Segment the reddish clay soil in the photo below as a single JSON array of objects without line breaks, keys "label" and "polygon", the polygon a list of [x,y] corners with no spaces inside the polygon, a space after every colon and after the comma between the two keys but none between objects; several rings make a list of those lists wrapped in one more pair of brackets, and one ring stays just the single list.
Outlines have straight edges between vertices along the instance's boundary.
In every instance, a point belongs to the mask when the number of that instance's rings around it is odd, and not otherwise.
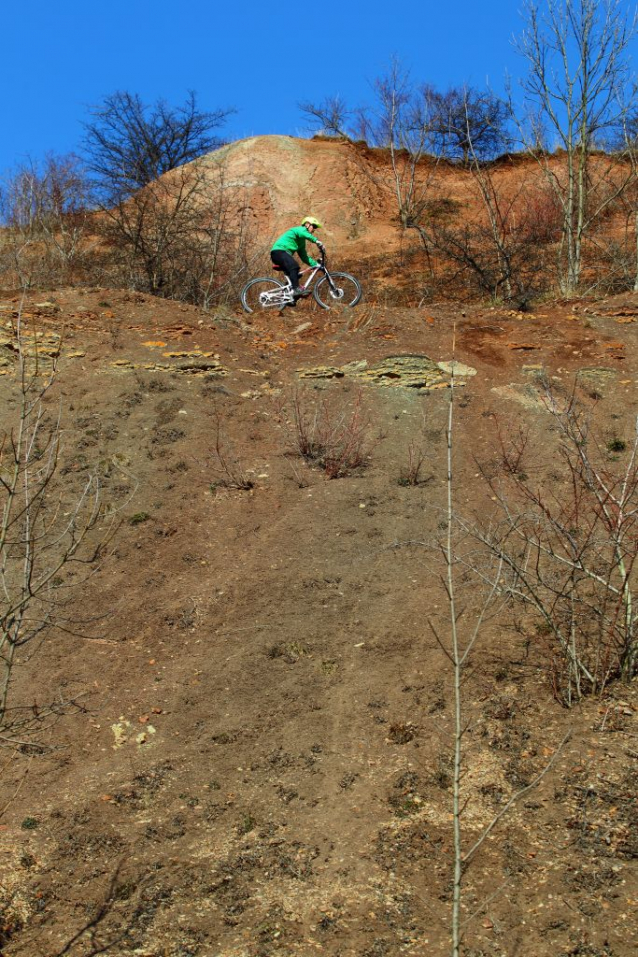
[{"label": "reddish clay soil", "polygon": [[[292,315],[245,317],[228,311],[215,314],[117,290],[59,290],[30,298],[24,320],[49,336],[65,329],[58,378],[47,404],[62,410],[65,439],[60,469],[70,496],[93,467],[101,470],[104,499],[120,507],[122,522],[110,553],[73,600],[75,609],[98,619],[90,637],[53,633],[17,661],[11,704],[41,711],[58,700],[59,717],[34,721],[25,743],[3,740],[0,786],[0,939],[5,957],[108,954],[147,957],[384,957],[450,954],[452,675],[429,622],[445,642],[450,631],[440,550],[446,495],[446,426],[450,395],[445,375],[426,390],[403,386],[400,372],[369,379],[356,375],[393,356],[450,360],[456,325],[456,359],[477,371],[455,388],[454,495],[458,515],[486,514],[492,500],[478,469],[498,463],[497,429],[525,425],[538,452],[534,467],[541,482],[551,470],[556,438],[534,384],[541,369],[558,389],[573,390],[583,402],[596,402],[595,425],[604,442],[617,436],[631,444],[638,405],[638,297],[545,304],[532,313],[431,303],[421,309],[386,308],[366,301],[349,314],[324,313],[306,301]],[[502,610],[484,622],[464,686],[466,718],[463,841],[468,849],[508,801],[545,768],[568,731],[570,735],[545,777],[504,815],[466,873],[464,957],[630,957],[638,944],[637,687],[618,683],[569,711],[554,700],[548,649]],[[305,409],[362,407],[368,418],[368,463],[333,481],[299,457],[289,422],[295,393]],[[11,346],[0,346],[1,427],[14,422],[16,386]],[[419,485],[403,483],[411,442],[424,448]],[[19,303],[6,295],[0,303],[6,341]],[[460,577],[460,602],[469,620],[474,605]],[[313,379],[299,372],[328,366]],[[218,432],[225,465],[215,453]]]}]

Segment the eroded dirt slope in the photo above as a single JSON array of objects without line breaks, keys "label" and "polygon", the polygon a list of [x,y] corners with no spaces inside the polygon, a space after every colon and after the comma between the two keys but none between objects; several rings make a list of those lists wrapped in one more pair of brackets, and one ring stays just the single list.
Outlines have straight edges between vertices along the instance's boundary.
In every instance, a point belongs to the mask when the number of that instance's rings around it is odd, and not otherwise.
[{"label": "eroded dirt slope", "polygon": [[[445,431],[450,398],[448,367],[456,325],[456,358],[468,368],[456,384],[455,480],[458,513],[487,512],[491,498],[477,467],[498,461],[497,421],[505,429],[526,425],[535,444],[537,480],[546,482],[556,441],[537,386],[540,371],[558,386],[596,403],[596,423],[603,438],[631,441],[637,409],[637,298],[547,305],[533,314],[432,304],[423,311],[365,305],[339,316],[302,303],[293,318],[210,314],[118,290],[40,294],[24,305],[25,330],[41,334],[41,353],[61,351],[58,381],[47,402],[63,411],[65,439],[61,464],[68,494],[97,466],[106,498],[122,508],[122,523],[111,553],[76,599],[76,608],[104,617],[90,639],[60,634],[18,661],[13,700],[29,707],[59,700],[61,716],[35,725],[32,736],[14,750],[3,740],[0,928],[7,957],[107,954],[153,957],[259,957],[323,953],[332,957],[448,954],[451,875],[451,674],[428,621],[445,637],[447,616],[439,549],[446,495]],[[466,848],[506,803],[542,771],[567,733],[571,734],[546,777],[505,816],[466,875],[466,955],[586,955],[629,956],[636,947],[636,686],[613,686],[605,697],[568,712],[553,699],[547,650],[503,613],[485,622],[467,683]],[[369,464],[333,481],[299,457],[291,422],[296,397],[306,411],[327,404],[347,415],[358,402],[367,421]],[[7,297],[0,302],[2,426],[8,428],[15,411],[14,345],[10,326],[20,303]],[[405,485],[410,444],[424,450],[418,485]]]}]

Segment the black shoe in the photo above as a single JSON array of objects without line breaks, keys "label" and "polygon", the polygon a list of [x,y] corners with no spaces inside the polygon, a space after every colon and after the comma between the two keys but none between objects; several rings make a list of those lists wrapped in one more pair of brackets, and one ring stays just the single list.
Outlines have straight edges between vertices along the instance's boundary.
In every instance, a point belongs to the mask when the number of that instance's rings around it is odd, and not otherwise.
[{"label": "black shoe", "polygon": [[292,293],[295,300],[296,299],[308,296],[310,294],[310,290],[299,288],[301,287],[293,287]]}]

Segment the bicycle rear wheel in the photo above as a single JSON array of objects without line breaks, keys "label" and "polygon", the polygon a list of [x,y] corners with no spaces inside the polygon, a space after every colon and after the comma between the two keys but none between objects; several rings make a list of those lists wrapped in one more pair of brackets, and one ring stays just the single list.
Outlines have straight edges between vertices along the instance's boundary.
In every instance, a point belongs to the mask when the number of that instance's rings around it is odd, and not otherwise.
[{"label": "bicycle rear wheel", "polygon": [[284,283],[272,278],[262,278],[254,279],[247,283],[243,289],[240,296],[241,302],[244,309],[247,313],[252,313],[256,310],[267,308],[279,308],[283,305],[282,298],[278,295],[273,297],[273,293],[284,290]]},{"label": "bicycle rear wheel", "polygon": [[330,273],[333,285],[332,287],[327,276],[323,276],[316,284],[313,291],[314,297],[319,306],[325,309],[330,309],[336,307],[353,307],[360,301],[362,294],[360,283],[352,275],[344,273]]}]

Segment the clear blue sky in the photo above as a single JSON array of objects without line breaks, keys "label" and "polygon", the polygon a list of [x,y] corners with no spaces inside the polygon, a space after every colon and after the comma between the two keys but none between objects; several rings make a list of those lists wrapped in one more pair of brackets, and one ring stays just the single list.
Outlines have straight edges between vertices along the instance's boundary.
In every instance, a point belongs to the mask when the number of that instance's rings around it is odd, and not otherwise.
[{"label": "clear blue sky", "polygon": [[321,0],[303,5],[262,0],[202,0],[111,0],[101,3],[73,0],[5,0],[3,15],[4,40],[0,63],[0,171],[31,155],[37,158],[48,150],[61,153],[78,149],[86,106],[121,88],[138,93],[149,102],[161,97],[178,104],[190,88],[198,93],[201,108],[233,106],[238,110],[223,132],[230,139],[265,133],[304,135],[303,120],[296,105],[301,100],[317,100],[337,92],[354,105],[367,100],[371,81],[382,72],[394,54],[409,68],[414,78],[442,88],[466,83],[503,93],[506,70],[516,77],[522,65],[512,46],[512,37],[522,29],[519,0]]}]

